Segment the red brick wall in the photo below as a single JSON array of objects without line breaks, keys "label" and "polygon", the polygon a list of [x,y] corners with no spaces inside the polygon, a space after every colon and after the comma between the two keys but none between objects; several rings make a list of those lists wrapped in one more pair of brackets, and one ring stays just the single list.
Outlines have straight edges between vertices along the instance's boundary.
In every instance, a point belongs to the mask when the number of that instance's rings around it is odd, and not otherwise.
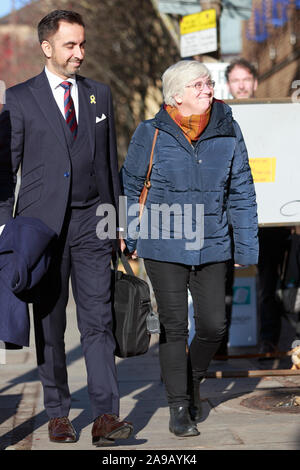
[{"label": "red brick wall", "polygon": [[[243,56],[252,62],[257,65],[259,76],[259,84],[256,97],[270,97],[274,98],[291,96],[293,90],[291,86],[294,80],[300,80],[300,10],[297,10],[291,1],[288,11],[288,22],[284,25],[280,27],[276,27],[271,24],[267,24],[268,37],[264,42],[257,42],[246,38],[246,30],[253,32],[254,26],[254,11],[257,7],[261,12],[263,2],[260,0],[253,0],[252,8],[253,12],[252,16],[249,20],[244,22],[243,29]],[[267,0],[267,18],[271,19],[272,9],[272,0]]]}]

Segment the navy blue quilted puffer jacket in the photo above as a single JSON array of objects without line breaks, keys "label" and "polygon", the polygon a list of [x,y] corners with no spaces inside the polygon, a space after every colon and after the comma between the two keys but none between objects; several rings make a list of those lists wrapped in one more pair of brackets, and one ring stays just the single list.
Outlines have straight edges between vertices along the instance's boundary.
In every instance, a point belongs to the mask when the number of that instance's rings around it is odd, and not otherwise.
[{"label": "navy blue quilted puffer jacket", "polygon": [[[258,257],[257,222],[257,212],[255,192],[246,149],[242,134],[237,122],[232,118],[231,107],[220,101],[214,99],[209,123],[194,147],[191,145],[181,130],[163,107],[153,119],[142,122],[133,135],[125,162],[121,170],[121,179],[124,193],[127,197],[127,221],[128,233],[125,241],[130,252],[136,249],[139,257],[157,260],[182,263],[188,265],[198,265],[229,260],[232,256],[228,219],[233,227],[234,243],[234,260],[236,264],[247,265],[256,264]],[[147,172],[155,128],[159,129],[154,155],[150,189],[140,226],[138,226],[137,205]]]}]

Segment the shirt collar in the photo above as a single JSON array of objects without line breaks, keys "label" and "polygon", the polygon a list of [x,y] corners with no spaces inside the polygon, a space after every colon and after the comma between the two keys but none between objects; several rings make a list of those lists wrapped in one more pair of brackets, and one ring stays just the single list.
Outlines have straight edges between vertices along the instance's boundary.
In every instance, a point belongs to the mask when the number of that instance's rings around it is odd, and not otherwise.
[{"label": "shirt collar", "polygon": [[63,81],[69,81],[74,87],[76,84],[76,78],[69,78],[66,80],[64,80],[60,77],[52,72],[45,66],[45,72],[47,77],[49,81],[50,86],[52,90],[58,88]]}]

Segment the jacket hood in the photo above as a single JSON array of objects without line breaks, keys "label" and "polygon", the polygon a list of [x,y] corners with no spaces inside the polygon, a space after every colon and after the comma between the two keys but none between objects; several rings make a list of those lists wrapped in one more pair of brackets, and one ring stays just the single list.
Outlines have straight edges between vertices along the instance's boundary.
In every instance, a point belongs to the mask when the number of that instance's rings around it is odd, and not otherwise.
[{"label": "jacket hood", "polygon": [[[207,138],[218,136],[229,136],[236,137],[236,135],[233,123],[232,111],[230,107],[225,103],[221,100],[213,99],[211,114],[209,122],[207,126],[201,135],[199,140],[203,140]],[[154,126],[171,133],[177,132],[179,127],[169,115],[167,111],[164,108],[164,104],[163,104],[153,120]]]}]

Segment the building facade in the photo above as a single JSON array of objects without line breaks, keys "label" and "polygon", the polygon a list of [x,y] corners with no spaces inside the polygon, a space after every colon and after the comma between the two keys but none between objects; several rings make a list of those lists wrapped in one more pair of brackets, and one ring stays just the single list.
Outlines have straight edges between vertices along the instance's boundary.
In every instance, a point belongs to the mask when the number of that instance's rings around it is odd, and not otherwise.
[{"label": "building facade", "polygon": [[257,66],[259,77],[259,84],[256,96],[261,99],[265,97],[272,98],[291,97],[297,88],[300,88],[300,0],[253,0],[252,5],[252,14],[250,19],[243,24],[243,56]]}]

